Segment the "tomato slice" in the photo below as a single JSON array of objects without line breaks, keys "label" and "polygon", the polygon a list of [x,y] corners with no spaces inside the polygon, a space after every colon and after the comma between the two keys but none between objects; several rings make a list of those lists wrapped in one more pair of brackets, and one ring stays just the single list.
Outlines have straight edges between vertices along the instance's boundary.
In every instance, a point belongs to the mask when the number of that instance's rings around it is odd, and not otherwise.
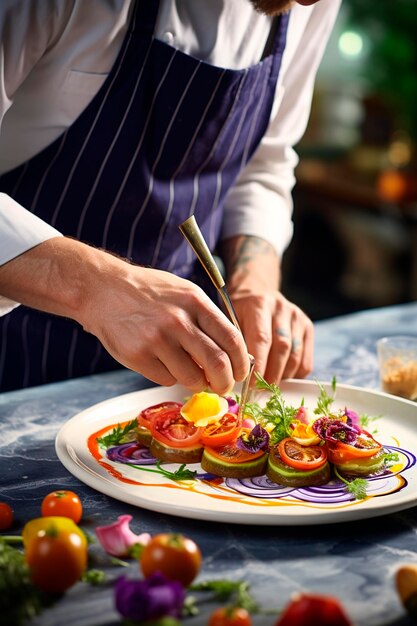
[{"label": "tomato slice", "polygon": [[206,446],[205,450],[215,458],[228,463],[244,463],[258,458],[265,455],[265,450],[260,450],[254,453],[238,448],[233,441],[232,443],[226,445],[218,448]]},{"label": "tomato slice", "polygon": [[305,446],[300,444],[291,437],[287,437],[280,441],[278,445],[278,451],[282,461],[292,468],[307,471],[319,468],[325,464],[327,460],[326,448],[323,446],[311,445],[313,446]]},{"label": "tomato slice", "polygon": [[241,431],[242,421],[238,415],[231,413],[227,413],[213,424],[208,424],[203,430],[201,436],[201,444],[214,447],[221,447],[236,440]]},{"label": "tomato slice", "polygon": [[148,407],[141,411],[138,417],[138,425],[149,430],[152,421],[154,417],[163,411],[167,409],[181,408],[183,405],[177,402],[167,401]]},{"label": "tomato slice", "polygon": [[362,429],[354,444],[349,444],[339,441],[326,440],[326,445],[329,461],[335,464],[342,464],[348,461],[356,459],[364,459],[375,455],[381,450],[382,446],[379,442],[376,441],[370,433]]},{"label": "tomato slice", "polygon": [[194,425],[181,416],[180,411],[181,405],[162,409],[154,415],[150,426],[150,430],[153,438],[166,445],[175,448],[190,447],[200,442],[202,428]]}]

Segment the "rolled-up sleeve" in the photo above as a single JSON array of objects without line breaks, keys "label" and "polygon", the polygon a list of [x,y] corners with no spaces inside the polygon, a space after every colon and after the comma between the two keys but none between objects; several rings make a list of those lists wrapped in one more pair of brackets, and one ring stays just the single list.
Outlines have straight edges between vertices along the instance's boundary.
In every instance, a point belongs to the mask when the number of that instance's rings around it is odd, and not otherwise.
[{"label": "rolled-up sleeve", "polygon": [[[4,264],[37,245],[53,237],[62,236],[60,232],[40,219],[24,208],[7,195],[0,192],[0,265]],[[0,295],[0,315],[4,315],[18,305],[18,304]]]}]

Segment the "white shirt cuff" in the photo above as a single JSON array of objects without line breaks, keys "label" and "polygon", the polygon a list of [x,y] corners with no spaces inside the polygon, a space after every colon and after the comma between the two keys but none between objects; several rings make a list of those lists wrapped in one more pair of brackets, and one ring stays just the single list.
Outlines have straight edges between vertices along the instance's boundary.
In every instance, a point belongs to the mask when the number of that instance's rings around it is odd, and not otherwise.
[{"label": "white shirt cuff", "polygon": [[[0,265],[4,264],[23,253],[49,239],[62,235],[61,233],[24,208],[10,197],[4,193],[0,193]],[[14,309],[19,304],[11,300],[0,295],[0,316],[4,315]]]}]

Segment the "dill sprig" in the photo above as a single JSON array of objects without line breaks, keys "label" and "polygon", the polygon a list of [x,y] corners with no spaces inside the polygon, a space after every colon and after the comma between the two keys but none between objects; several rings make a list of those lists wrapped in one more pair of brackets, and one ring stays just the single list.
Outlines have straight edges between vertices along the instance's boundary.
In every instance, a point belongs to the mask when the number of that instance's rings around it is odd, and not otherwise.
[{"label": "dill sprig", "polygon": [[127,437],[133,431],[138,427],[137,417],[129,422],[123,427],[119,424],[108,434],[102,437],[97,437],[97,443],[101,446],[106,448],[130,441]]},{"label": "dill sprig", "polygon": [[341,476],[337,469],[336,465],[334,468],[335,474],[339,480],[343,482],[346,486],[347,491],[352,494],[355,498],[359,500],[364,499],[367,497],[366,489],[368,482],[366,479],[361,478],[357,478],[351,481],[348,480]]},{"label": "dill sprig", "polygon": [[315,410],[314,408],[314,413],[318,415],[327,416],[330,414],[330,407],[334,400],[336,391],[336,378],[334,375],[331,381],[331,388],[333,393],[333,397],[326,391],[322,383],[316,379],[315,380],[319,388],[320,392],[317,400],[317,404]]},{"label": "dill sprig", "polygon": [[257,372],[255,372],[256,382],[257,389],[269,392],[270,396],[266,403],[263,407],[256,403],[246,403],[245,412],[263,427],[269,424],[275,426],[272,430],[269,428],[271,436],[271,443],[275,443],[290,435],[290,424],[297,412],[297,408],[286,405],[280,388],[275,384],[266,382],[264,378]]}]

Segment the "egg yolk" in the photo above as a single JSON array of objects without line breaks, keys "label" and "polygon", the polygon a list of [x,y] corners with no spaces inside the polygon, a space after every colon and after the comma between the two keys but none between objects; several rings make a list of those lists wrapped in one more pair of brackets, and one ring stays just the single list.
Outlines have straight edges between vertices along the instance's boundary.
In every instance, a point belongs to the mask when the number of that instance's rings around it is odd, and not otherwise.
[{"label": "egg yolk", "polygon": [[203,427],[216,422],[228,411],[228,403],[225,398],[214,393],[204,392],[200,392],[193,395],[183,406],[181,410],[181,415],[188,421],[194,423],[195,426],[199,427]]}]

